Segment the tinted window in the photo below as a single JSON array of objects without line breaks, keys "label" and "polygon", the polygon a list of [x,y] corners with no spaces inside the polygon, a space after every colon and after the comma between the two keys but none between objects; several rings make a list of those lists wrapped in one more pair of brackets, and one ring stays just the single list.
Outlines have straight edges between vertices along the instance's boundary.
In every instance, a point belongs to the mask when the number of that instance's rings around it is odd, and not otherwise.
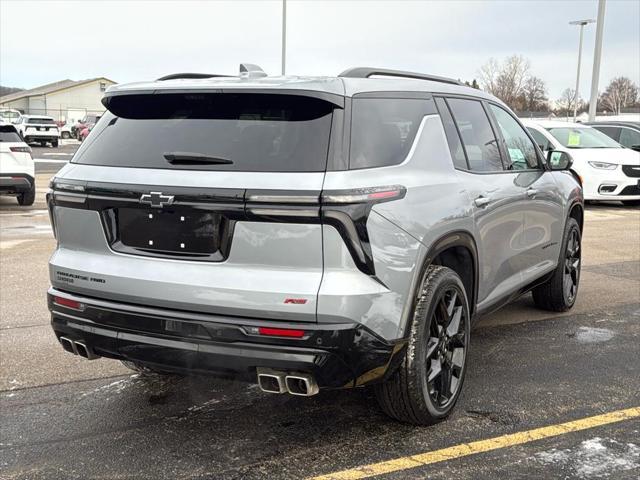
[{"label": "tinted window", "polygon": [[593,128],[587,127],[560,127],[558,128],[549,128],[548,131],[565,147],[574,149],[589,148],[622,148],[618,143],[603,133]]},{"label": "tinted window", "polygon": [[509,113],[503,109],[494,105],[489,105],[495,117],[505,142],[509,160],[507,168],[514,170],[522,170],[539,168],[537,155],[535,146],[525,131]]},{"label": "tinted window", "polygon": [[418,99],[404,99],[354,98],[352,104],[351,142],[350,151],[350,169],[356,169],[386,166],[399,164],[405,159],[415,138],[419,126],[426,112],[426,100]]},{"label": "tinted window", "polygon": [[22,140],[17,132],[14,127],[8,126],[0,126],[0,142],[22,142]]},{"label": "tinted window", "polygon": [[47,118],[30,117],[26,118],[25,123],[39,125],[54,125],[55,121],[53,119]]},{"label": "tinted window", "polygon": [[528,127],[527,129],[534,139],[538,145],[543,151],[552,150],[553,146],[549,140],[540,132],[534,128]]},{"label": "tinted window", "polygon": [[445,100],[437,97],[435,101],[439,112],[453,161],[455,168],[468,169],[468,167],[464,151],[457,129]]},{"label": "tinted window", "polygon": [[460,132],[467,156],[470,169],[474,171],[499,171],[503,169],[497,141],[483,107],[479,101],[458,99],[448,99],[447,101],[451,109],[452,114]]},{"label": "tinted window", "polygon": [[119,117],[109,112],[101,117],[88,141],[80,147],[73,161],[84,164],[146,168],[207,170],[304,172],[325,171],[326,165],[333,105],[318,99],[300,96],[248,94],[187,94],[135,95],[111,98],[118,101],[108,105]]},{"label": "tinted window", "polygon": [[640,145],[640,132],[629,128],[622,128],[620,135],[620,143],[625,146],[630,148],[634,146]]},{"label": "tinted window", "polygon": [[604,126],[594,126],[594,128],[605,134],[611,138],[616,141],[619,141],[620,135],[620,130],[622,130],[618,127]]}]

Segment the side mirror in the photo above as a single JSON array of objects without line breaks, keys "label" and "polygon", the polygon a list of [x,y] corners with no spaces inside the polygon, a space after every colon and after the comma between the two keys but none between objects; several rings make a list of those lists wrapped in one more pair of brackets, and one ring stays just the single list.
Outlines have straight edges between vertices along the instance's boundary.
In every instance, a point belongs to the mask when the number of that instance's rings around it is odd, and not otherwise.
[{"label": "side mirror", "polygon": [[569,153],[563,151],[551,150],[547,152],[547,162],[552,170],[568,170],[572,167],[573,159]]}]

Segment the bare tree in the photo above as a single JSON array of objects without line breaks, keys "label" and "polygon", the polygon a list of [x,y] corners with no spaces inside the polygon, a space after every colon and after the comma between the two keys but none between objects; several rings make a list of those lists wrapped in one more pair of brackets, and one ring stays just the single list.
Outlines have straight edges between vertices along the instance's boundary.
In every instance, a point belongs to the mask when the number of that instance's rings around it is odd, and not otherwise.
[{"label": "bare tree", "polygon": [[479,73],[480,79],[484,89],[499,98],[512,108],[515,108],[519,97],[521,97],[525,83],[529,76],[530,62],[521,55],[513,55],[506,58],[502,64],[492,58],[480,68]]},{"label": "bare tree", "polygon": [[638,98],[638,88],[628,77],[617,77],[612,80],[601,97],[601,101],[605,106],[613,111],[618,116],[623,108],[634,105]]},{"label": "bare tree", "polygon": [[536,111],[547,111],[548,107],[548,99],[546,93],[546,86],[544,81],[538,77],[532,76],[526,79],[523,89],[521,101],[523,105],[523,109],[531,112]]},{"label": "bare tree", "polygon": [[[574,107],[575,94],[575,90],[571,88],[566,88],[562,93],[560,97],[556,102],[556,110],[559,114],[563,115],[567,115],[572,114]],[[579,110],[582,103],[582,100],[579,96],[578,100]]]}]

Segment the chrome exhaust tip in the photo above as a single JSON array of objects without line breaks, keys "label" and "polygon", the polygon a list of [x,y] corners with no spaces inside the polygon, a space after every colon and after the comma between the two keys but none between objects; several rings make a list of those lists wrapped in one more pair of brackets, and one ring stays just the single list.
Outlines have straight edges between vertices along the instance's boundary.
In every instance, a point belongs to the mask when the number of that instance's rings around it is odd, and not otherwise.
[{"label": "chrome exhaust tip", "polygon": [[302,374],[288,375],[285,378],[287,391],[292,395],[305,396],[312,396],[319,393],[319,388],[314,378],[308,374],[300,373]]},{"label": "chrome exhaust tip", "polygon": [[61,336],[60,338],[59,336],[59,341],[62,346],[64,350],[75,355],[79,354],[78,353],[74,345],[73,341],[66,337]]},{"label": "chrome exhaust tip", "polygon": [[279,394],[286,393],[287,389],[285,383],[285,374],[283,373],[268,369],[258,368],[257,370],[258,384],[262,392]]},{"label": "chrome exhaust tip", "polygon": [[78,354],[88,360],[94,360],[100,357],[94,353],[92,349],[85,344],[85,343],[77,341],[73,343]]}]

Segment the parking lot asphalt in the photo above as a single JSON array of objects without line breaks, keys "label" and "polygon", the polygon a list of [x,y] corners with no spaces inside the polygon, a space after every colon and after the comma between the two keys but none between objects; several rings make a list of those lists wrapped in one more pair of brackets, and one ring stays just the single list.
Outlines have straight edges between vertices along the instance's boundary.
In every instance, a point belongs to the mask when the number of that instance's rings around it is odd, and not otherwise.
[{"label": "parking lot asphalt", "polygon": [[[583,270],[578,301],[570,313],[554,314],[534,309],[530,294],[480,321],[473,333],[465,388],[453,416],[437,426],[419,428],[395,423],[380,412],[369,390],[322,392],[311,399],[263,394],[254,385],[206,378],[149,378],[132,374],[117,362],[103,359],[90,362],[63,352],[50,329],[45,299],[48,283],[47,260],[55,246],[42,196],[54,167],[38,174],[38,200],[32,208],[19,208],[13,198],[0,197],[0,478],[195,478],[302,478],[339,473],[334,478],[361,478],[381,473],[381,478],[485,479],[492,478],[586,478],[637,479],[640,475],[640,329],[640,209],[603,204],[587,206],[583,248]],[[635,408],[639,413],[603,425],[592,419]],[[542,438],[530,432],[543,426],[558,434]],[[489,438],[493,449],[475,452],[473,445]],[[566,424],[577,420],[586,428],[572,431]]]}]

